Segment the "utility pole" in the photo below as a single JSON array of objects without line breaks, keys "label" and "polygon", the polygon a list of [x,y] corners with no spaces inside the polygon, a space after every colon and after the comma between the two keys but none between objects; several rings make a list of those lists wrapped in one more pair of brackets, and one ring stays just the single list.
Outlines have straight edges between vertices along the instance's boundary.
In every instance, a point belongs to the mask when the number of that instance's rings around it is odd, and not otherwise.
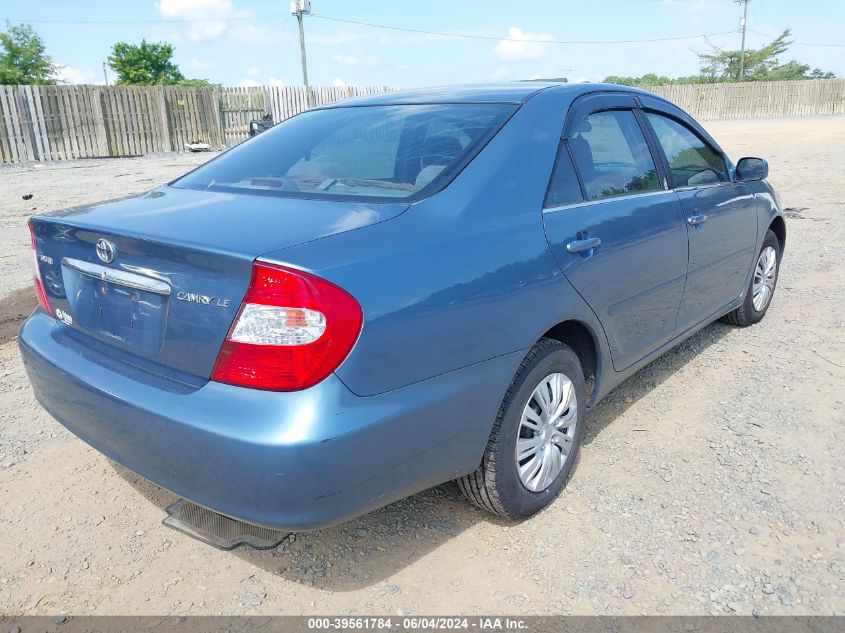
[{"label": "utility pole", "polygon": [[742,36],[741,43],[740,70],[739,77],[739,81],[744,81],[745,59],[745,47],[746,33],[747,11],[749,0],[734,0],[743,5],[743,15],[740,24],[740,28]]},{"label": "utility pole", "polygon": [[109,86],[108,75],[107,76],[106,62],[104,61],[102,65],[103,69],[105,84],[106,88],[107,87]]},{"label": "utility pole", "polygon": [[301,54],[301,58],[303,81],[306,89],[307,103],[310,108],[312,104],[311,93],[308,80],[305,41],[303,19],[303,14],[310,14],[311,10],[310,4],[310,0],[291,0],[291,12],[296,16],[298,23]]}]

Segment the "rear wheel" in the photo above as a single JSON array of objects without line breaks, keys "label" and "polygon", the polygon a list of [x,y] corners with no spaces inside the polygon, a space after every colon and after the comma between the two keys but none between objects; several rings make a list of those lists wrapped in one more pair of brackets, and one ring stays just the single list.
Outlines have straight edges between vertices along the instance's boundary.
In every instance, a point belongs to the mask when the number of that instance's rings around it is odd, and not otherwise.
[{"label": "rear wheel", "polygon": [[781,245],[774,232],[768,230],[756,262],[754,270],[742,304],[722,319],[728,323],[744,327],[757,323],[765,316],[774,294],[777,282],[781,257]]},{"label": "rear wheel", "polygon": [[493,427],[481,464],[475,472],[458,480],[459,487],[470,501],[483,509],[511,519],[526,518],[548,505],[562,489],[573,467],[584,431],[586,400],[583,372],[577,355],[567,346],[553,339],[541,339],[529,352],[521,364],[506,394]]}]

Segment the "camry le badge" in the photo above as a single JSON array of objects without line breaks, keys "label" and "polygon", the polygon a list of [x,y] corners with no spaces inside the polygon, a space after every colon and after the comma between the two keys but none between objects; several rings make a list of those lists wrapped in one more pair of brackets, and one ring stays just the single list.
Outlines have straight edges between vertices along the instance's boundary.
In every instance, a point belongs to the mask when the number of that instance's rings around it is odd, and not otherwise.
[{"label": "camry le badge", "polygon": [[114,244],[108,240],[101,238],[97,240],[95,248],[98,258],[105,263],[110,263],[114,261],[116,253],[116,248]]},{"label": "camry le badge", "polygon": [[177,300],[201,304],[204,305],[215,305],[219,307],[228,308],[231,304],[231,300],[227,298],[219,298],[212,296],[204,295],[196,293],[180,291],[176,295]]}]

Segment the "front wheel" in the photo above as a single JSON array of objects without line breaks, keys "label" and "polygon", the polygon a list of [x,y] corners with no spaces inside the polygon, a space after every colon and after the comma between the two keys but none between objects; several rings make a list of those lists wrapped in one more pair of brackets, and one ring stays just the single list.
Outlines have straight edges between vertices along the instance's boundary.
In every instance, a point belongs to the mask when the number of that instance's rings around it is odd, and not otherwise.
[{"label": "front wheel", "polygon": [[567,346],[553,339],[541,339],[527,354],[511,383],[499,411],[480,466],[475,472],[458,480],[459,486],[466,497],[478,507],[511,519],[522,519],[534,514],[552,502],[563,487],[573,467],[584,431],[586,402],[585,383],[578,356]]},{"label": "front wheel", "polygon": [[780,242],[773,231],[768,230],[757,259],[751,280],[742,304],[722,319],[728,323],[743,327],[755,324],[764,317],[770,305],[776,288],[782,252]]}]

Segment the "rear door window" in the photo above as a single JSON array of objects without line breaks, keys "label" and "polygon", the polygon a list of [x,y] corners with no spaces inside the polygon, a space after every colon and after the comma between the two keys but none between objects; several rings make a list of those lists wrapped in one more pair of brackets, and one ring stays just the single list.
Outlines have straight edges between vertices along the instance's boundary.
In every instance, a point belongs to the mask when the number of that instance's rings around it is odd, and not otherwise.
[{"label": "rear door window", "polygon": [[673,187],[695,186],[729,181],[725,162],[721,154],[711,147],[696,134],[684,125],[673,119],[653,113],[645,113],[666,156]]},{"label": "rear door window", "polygon": [[583,197],[577,176],[568,150],[566,146],[566,141],[561,141],[554,169],[547,192],[544,207],[548,208],[582,201]]},{"label": "rear door window", "polygon": [[661,188],[657,170],[646,140],[633,112],[625,110],[592,113],[576,123],[568,141],[588,198],[593,200],[658,190]]}]

